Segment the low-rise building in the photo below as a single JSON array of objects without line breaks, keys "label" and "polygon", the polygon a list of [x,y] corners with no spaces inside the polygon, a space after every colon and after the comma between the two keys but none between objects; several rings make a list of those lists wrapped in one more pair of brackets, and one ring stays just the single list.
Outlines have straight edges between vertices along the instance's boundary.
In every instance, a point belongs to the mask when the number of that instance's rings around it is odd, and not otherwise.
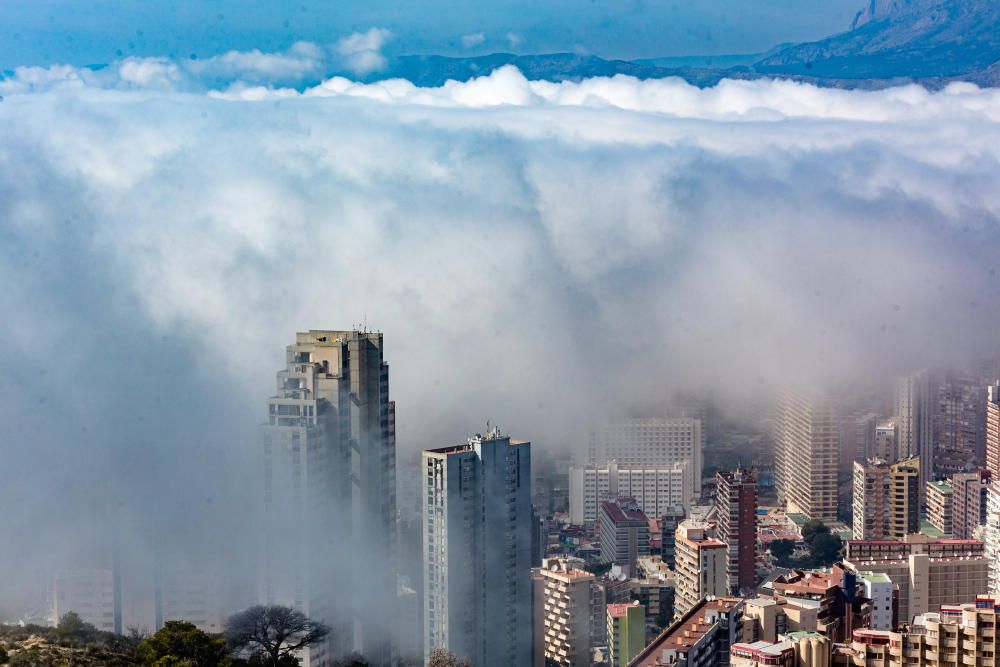
[{"label": "low-rise building", "polygon": [[953,535],[953,486],[947,481],[940,481],[929,481],[926,486],[926,493],[927,519],[932,526],[945,535]]},{"label": "low-rise building", "polygon": [[650,539],[648,518],[631,498],[622,498],[615,501],[601,502],[600,526],[601,562],[619,565],[630,577],[636,573],[637,559],[650,554]]},{"label": "low-rise building", "polygon": [[938,608],[954,599],[971,599],[988,589],[989,560],[984,554],[982,542],[977,540],[933,540],[921,535],[911,535],[904,541],[881,541],[877,543],[849,542],[846,564],[859,570],[885,574],[892,582],[898,592],[897,623],[908,623],[912,617]]},{"label": "low-rise building", "polygon": [[612,667],[627,667],[628,663],[645,647],[645,608],[637,601],[630,604],[607,604],[607,629],[608,661]]},{"label": "low-rise building", "polygon": [[942,667],[960,665],[996,665],[1000,648],[998,640],[997,626],[1000,621],[1000,603],[989,597],[977,597],[974,603],[957,605],[942,605],[939,612],[929,612],[916,616],[912,625],[907,631],[890,633],[888,666],[893,667],[914,666],[929,667]]},{"label": "low-rise building", "polygon": [[732,646],[729,664],[735,667],[829,667],[833,644],[828,638],[816,632],[795,632],[780,637],[778,642],[757,641],[748,643],[737,643]]},{"label": "low-rise building", "polygon": [[700,601],[684,613],[631,661],[628,667],[711,667],[728,664],[731,645],[744,640],[742,622],[743,599],[727,597],[711,597]]}]

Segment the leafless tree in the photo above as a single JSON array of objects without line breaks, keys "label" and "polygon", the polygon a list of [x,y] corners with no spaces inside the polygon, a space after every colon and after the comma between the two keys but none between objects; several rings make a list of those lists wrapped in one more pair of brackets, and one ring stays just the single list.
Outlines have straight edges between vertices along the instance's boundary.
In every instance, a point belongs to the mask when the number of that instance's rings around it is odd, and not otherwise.
[{"label": "leafless tree", "polygon": [[257,605],[231,616],[228,621],[226,635],[229,645],[234,652],[259,656],[264,664],[274,667],[279,667],[294,658],[294,652],[320,642],[330,633],[328,627],[322,623],[309,619],[305,614],[290,607],[282,606],[263,606]]}]

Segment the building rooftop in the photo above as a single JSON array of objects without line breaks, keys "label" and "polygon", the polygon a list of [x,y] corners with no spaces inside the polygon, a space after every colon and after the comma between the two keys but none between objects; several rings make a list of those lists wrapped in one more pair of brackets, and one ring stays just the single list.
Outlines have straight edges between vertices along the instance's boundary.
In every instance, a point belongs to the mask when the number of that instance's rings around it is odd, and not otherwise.
[{"label": "building rooftop", "polygon": [[793,570],[790,574],[780,576],[771,582],[774,590],[783,594],[824,594],[839,587],[842,581],[842,577],[829,573]]},{"label": "building rooftop", "polygon": [[672,650],[678,653],[686,653],[698,643],[716,624],[720,614],[729,614],[743,602],[738,598],[719,597],[717,598],[707,598],[695,606],[667,628],[629,663],[629,667],[657,667],[667,664],[661,660],[664,650]]},{"label": "building rooftop", "polygon": [[632,502],[627,503],[620,501],[616,502],[612,501],[605,501],[601,503],[602,509],[614,523],[630,521],[642,522],[648,526],[648,519],[641,509]]},{"label": "building rooftop", "polygon": [[872,583],[883,583],[888,584],[892,583],[890,578],[885,573],[866,571],[861,571],[858,573],[860,578]]},{"label": "building rooftop", "polygon": [[610,617],[622,617],[626,616],[630,608],[642,608],[638,600],[631,603],[615,603],[607,605],[607,612]]}]

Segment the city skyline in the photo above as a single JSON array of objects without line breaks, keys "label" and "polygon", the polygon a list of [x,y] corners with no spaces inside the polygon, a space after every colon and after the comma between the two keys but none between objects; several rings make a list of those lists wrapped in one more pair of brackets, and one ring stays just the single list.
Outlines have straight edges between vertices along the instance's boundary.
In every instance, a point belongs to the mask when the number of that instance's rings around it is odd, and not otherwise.
[{"label": "city skyline", "polygon": [[828,3],[642,0],[499,0],[465,5],[436,0],[79,2],[43,0],[6,6],[0,33],[0,647],[0,665],[252,667],[789,667],[882,667],[957,658],[987,664],[1000,648],[1000,494],[1000,4],[995,0],[832,0]]}]

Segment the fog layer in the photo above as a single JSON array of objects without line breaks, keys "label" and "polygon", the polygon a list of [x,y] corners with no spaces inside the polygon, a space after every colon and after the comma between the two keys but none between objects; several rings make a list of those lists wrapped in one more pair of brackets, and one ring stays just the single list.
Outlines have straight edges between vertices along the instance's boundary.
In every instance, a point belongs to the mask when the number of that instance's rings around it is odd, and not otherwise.
[{"label": "fog layer", "polygon": [[283,87],[285,69],[239,77],[245,62],[232,57],[233,68],[218,91],[199,72],[165,59],[123,61],[99,72],[69,68],[25,69],[0,82],[0,340],[0,440],[8,481],[0,485],[1,570],[16,567],[36,577],[100,543],[111,519],[163,553],[187,553],[186,540],[229,542],[247,517],[231,514],[235,487],[252,494],[250,463],[259,451],[252,433],[296,329],[363,326],[384,331],[402,452],[449,443],[479,429],[488,418],[541,447],[580,443],[593,418],[663,401],[676,389],[710,389],[730,401],[795,382],[877,381],[905,368],[963,361],[994,346],[1000,318],[996,271],[1000,258],[1000,92],[957,85],[935,94],[913,86],[871,93],[827,90],[786,82],[728,82],[703,91],[676,80],[599,79],[563,84],[527,82],[515,69],[429,91],[400,81],[366,85],[335,78],[303,91]]}]

